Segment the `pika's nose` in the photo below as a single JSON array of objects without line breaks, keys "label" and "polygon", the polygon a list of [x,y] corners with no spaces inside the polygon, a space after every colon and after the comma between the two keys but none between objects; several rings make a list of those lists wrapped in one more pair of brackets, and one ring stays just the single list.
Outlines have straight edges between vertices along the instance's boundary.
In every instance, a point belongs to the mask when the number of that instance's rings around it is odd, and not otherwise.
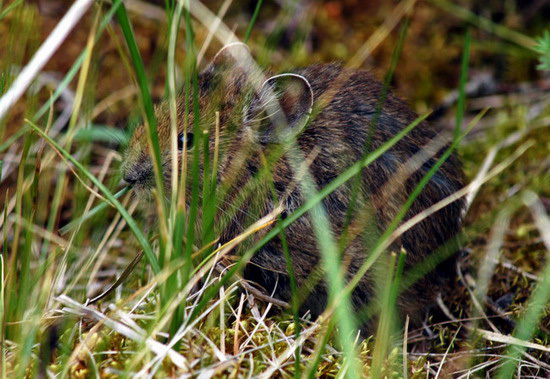
[{"label": "pika's nose", "polygon": [[141,185],[145,185],[149,182],[153,175],[152,166],[147,162],[139,162],[139,164],[126,165],[122,167],[122,178],[128,185],[132,186]]},{"label": "pika's nose", "polygon": [[124,182],[128,183],[127,184],[132,186],[136,184],[137,183],[137,179],[136,178],[131,176],[127,174],[126,173],[123,177]]},{"label": "pika's nose", "polygon": [[132,172],[127,172],[123,174],[123,179],[128,185],[132,186],[136,184],[140,181],[141,177],[138,173]]}]

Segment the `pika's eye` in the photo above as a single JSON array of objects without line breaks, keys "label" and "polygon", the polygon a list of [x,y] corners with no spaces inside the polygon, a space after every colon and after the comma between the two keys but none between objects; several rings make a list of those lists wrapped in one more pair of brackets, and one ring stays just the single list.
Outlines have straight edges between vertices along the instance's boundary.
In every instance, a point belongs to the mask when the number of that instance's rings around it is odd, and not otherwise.
[{"label": "pika's eye", "polygon": [[180,134],[178,138],[178,148],[181,152],[182,151],[184,147],[184,143],[186,140],[186,144],[187,150],[190,150],[193,146],[193,133],[187,133],[185,134]]}]

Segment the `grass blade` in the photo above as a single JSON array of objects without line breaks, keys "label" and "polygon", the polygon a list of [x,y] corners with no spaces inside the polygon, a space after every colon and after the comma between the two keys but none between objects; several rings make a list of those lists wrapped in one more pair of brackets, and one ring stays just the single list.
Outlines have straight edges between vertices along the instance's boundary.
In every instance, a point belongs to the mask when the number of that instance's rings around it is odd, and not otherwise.
[{"label": "grass blade", "polygon": [[[137,81],[140,91],[142,103],[145,111],[146,119],[147,138],[154,170],[155,181],[157,194],[156,198],[158,208],[161,233],[161,242],[167,240],[167,228],[166,224],[167,206],[164,193],[163,173],[161,155],[157,130],[157,122],[152,100],[148,86],[148,82],[140,53],[137,44],[124,4],[121,4],[116,11],[116,15],[127,44],[135,71]],[[161,245],[161,257],[164,250]]]},{"label": "grass blade", "polygon": [[[86,221],[90,219],[111,205],[111,204],[104,202],[95,207],[85,214],[78,218],[72,221],[68,224],[62,227],[59,231],[60,235],[64,235],[79,225]],[[118,199],[130,191],[130,187],[126,187],[113,195],[117,199]]]},{"label": "grass blade", "polygon": [[257,18],[258,16],[263,3],[263,0],[257,0],[256,6],[254,10],[254,12],[247,28],[244,39],[244,43],[247,43],[250,37]]},{"label": "grass blade", "polygon": [[77,0],[71,7],[46,40],[36,52],[31,60],[25,67],[17,77],[8,91],[0,99],[0,120],[4,117],[8,111],[23,94],[34,78],[60,46],[61,44],[87,10],[92,4],[94,0]]},{"label": "grass blade", "polygon": [[156,257],[149,243],[140,228],[122,205],[103,183],[102,183],[76,159],[72,156],[56,142],[52,139],[37,126],[29,120],[26,120],[33,130],[44,139],[58,152],[82,172],[104,195],[118,211],[125,220],[137,239],[143,249],[146,256],[155,274],[160,273],[160,267]]}]

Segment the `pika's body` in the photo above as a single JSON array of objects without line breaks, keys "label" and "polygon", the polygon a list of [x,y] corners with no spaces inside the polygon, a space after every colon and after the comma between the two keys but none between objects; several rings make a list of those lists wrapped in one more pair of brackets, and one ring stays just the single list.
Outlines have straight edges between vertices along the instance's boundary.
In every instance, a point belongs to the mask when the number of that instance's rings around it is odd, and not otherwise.
[{"label": "pika's body", "polygon": [[[363,157],[366,151],[373,151],[389,140],[417,118],[404,102],[391,93],[383,94],[383,87],[368,71],[347,69],[333,64],[312,66],[262,81],[243,62],[248,53],[241,45],[223,50],[199,76],[200,127],[208,132],[210,156],[214,155],[216,115],[219,111],[219,162],[217,181],[219,187],[227,189],[223,200],[217,200],[218,213],[213,226],[222,244],[240,234],[247,227],[282,203],[284,216],[296,210],[305,200],[290,154],[297,148],[318,189],[322,188]],[[343,248],[341,252],[349,281],[357,271],[380,235],[392,221],[413,190],[447,147],[433,127],[423,121],[386,152],[363,169],[358,180],[348,180],[322,201],[330,223],[330,232]],[[328,291],[325,281],[312,278],[312,273],[320,273],[321,256],[310,217],[307,213],[288,226],[284,232],[298,286],[303,295],[301,310],[318,316],[327,305]],[[435,251],[447,251],[459,229],[463,202],[458,199],[408,230],[390,247],[395,251],[406,250],[406,269],[424,261]],[[290,301],[291,291],[281,238],[273,239],[252,257],[244,271],[244,276],[281,300]],[[451,155],[433,176],[407,212],[408,219],[455,192],[463,186],[462,168],[456,156]],[[140,127],[134,132],[123,166],[124,180],[139,188],[151,188],[154,184],[152,165],[148,152],[144,128]],[[441,281],[448,273],[442,265],[438,269],[424,276],[403,291],[398,302],[402,314],[418,319],[420,310],[430,303]],[[170,125],[168,106],[157,106],[158,130],[167,189],[171,178]],[[377,269],[368,271],[352,294],[352,303],[357,310],[370,303],[379,287]],[[178,130],[183,141],[183,97],[178,102]],[[272,162],[272,157],[293,137],[296,144]],[[259,239],[262,234],[257,234],[240,247],[246,249]],[[179,152],[187,155],[190,168],[193,156],[191,150]],[[266,161],[270,162],[268,175],[263,175]],[[204,168],[202,158],[199,163],[201,176]],[[285,121],[282,128],[277,119]]]}]

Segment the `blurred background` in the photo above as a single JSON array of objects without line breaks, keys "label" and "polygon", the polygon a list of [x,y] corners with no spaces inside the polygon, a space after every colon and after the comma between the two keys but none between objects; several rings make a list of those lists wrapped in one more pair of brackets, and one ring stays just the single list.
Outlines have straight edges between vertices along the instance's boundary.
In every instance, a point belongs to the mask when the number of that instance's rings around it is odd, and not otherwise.
[{"label": "blurred background", "polygon": [[[477,95],[518,93],[533,90],[548,90],[548,73],[536,69],[538,55],[526,48],[549,26],[550,2],[543,0],[467,1],[425,0],[416,2],[413,12],[407,16],[410,23],[403,50],[391,85],[418,112],[436,108],[444,103],[451,92],[457,88],[464,31],[467,26],[471,27],[473,35],[470,70],[470,85],[479,87]],[[274,71],[283,71],[317,62],[348,61],[388,18],[399,2],[363,0],[317,1],[266,0],[262,5],[249,44],[253,53],[263,66]],[[27,60],[68,9],[72,2],[59,0],[24,1],[1,20],[0,29],[0,65],[2,70]],[[165,68],[163,64],[167,41],[164,2],[131,0],[127,4],[142,56],[150,73],[149,78],[154,84],[154,97],[163,97]],[[101,99],[132,84],[131,78],[117,51],[121,47],[120,32],[114,27],[99,40],[92,68],[96,84],[87,99]],[[85,45],[94,16],[90,11],[45,68],[46,72],[63,77]],[[225,10],[224,23],[243,38],[257,1],[234,0],[229,2],[209,1],[202,2],[214,13]],[[397,26],[363,63],[362,67],[374,71],[381,80],[389,65],[398,36]],[[123,123],[136,95],[110,107],[97,119],[108,124]],[[499,30],[497,34],[477,25],[471,16],[480,16]],[[200,47],[207,34],[207,30],[196,21],[196,43]],[[222,46],[214,39],[207,53],[208,58]],[[261,54],[266,46],[273,50],[268,60]],[[181,58],[184,53],[182,38],[179,53]]]}]

